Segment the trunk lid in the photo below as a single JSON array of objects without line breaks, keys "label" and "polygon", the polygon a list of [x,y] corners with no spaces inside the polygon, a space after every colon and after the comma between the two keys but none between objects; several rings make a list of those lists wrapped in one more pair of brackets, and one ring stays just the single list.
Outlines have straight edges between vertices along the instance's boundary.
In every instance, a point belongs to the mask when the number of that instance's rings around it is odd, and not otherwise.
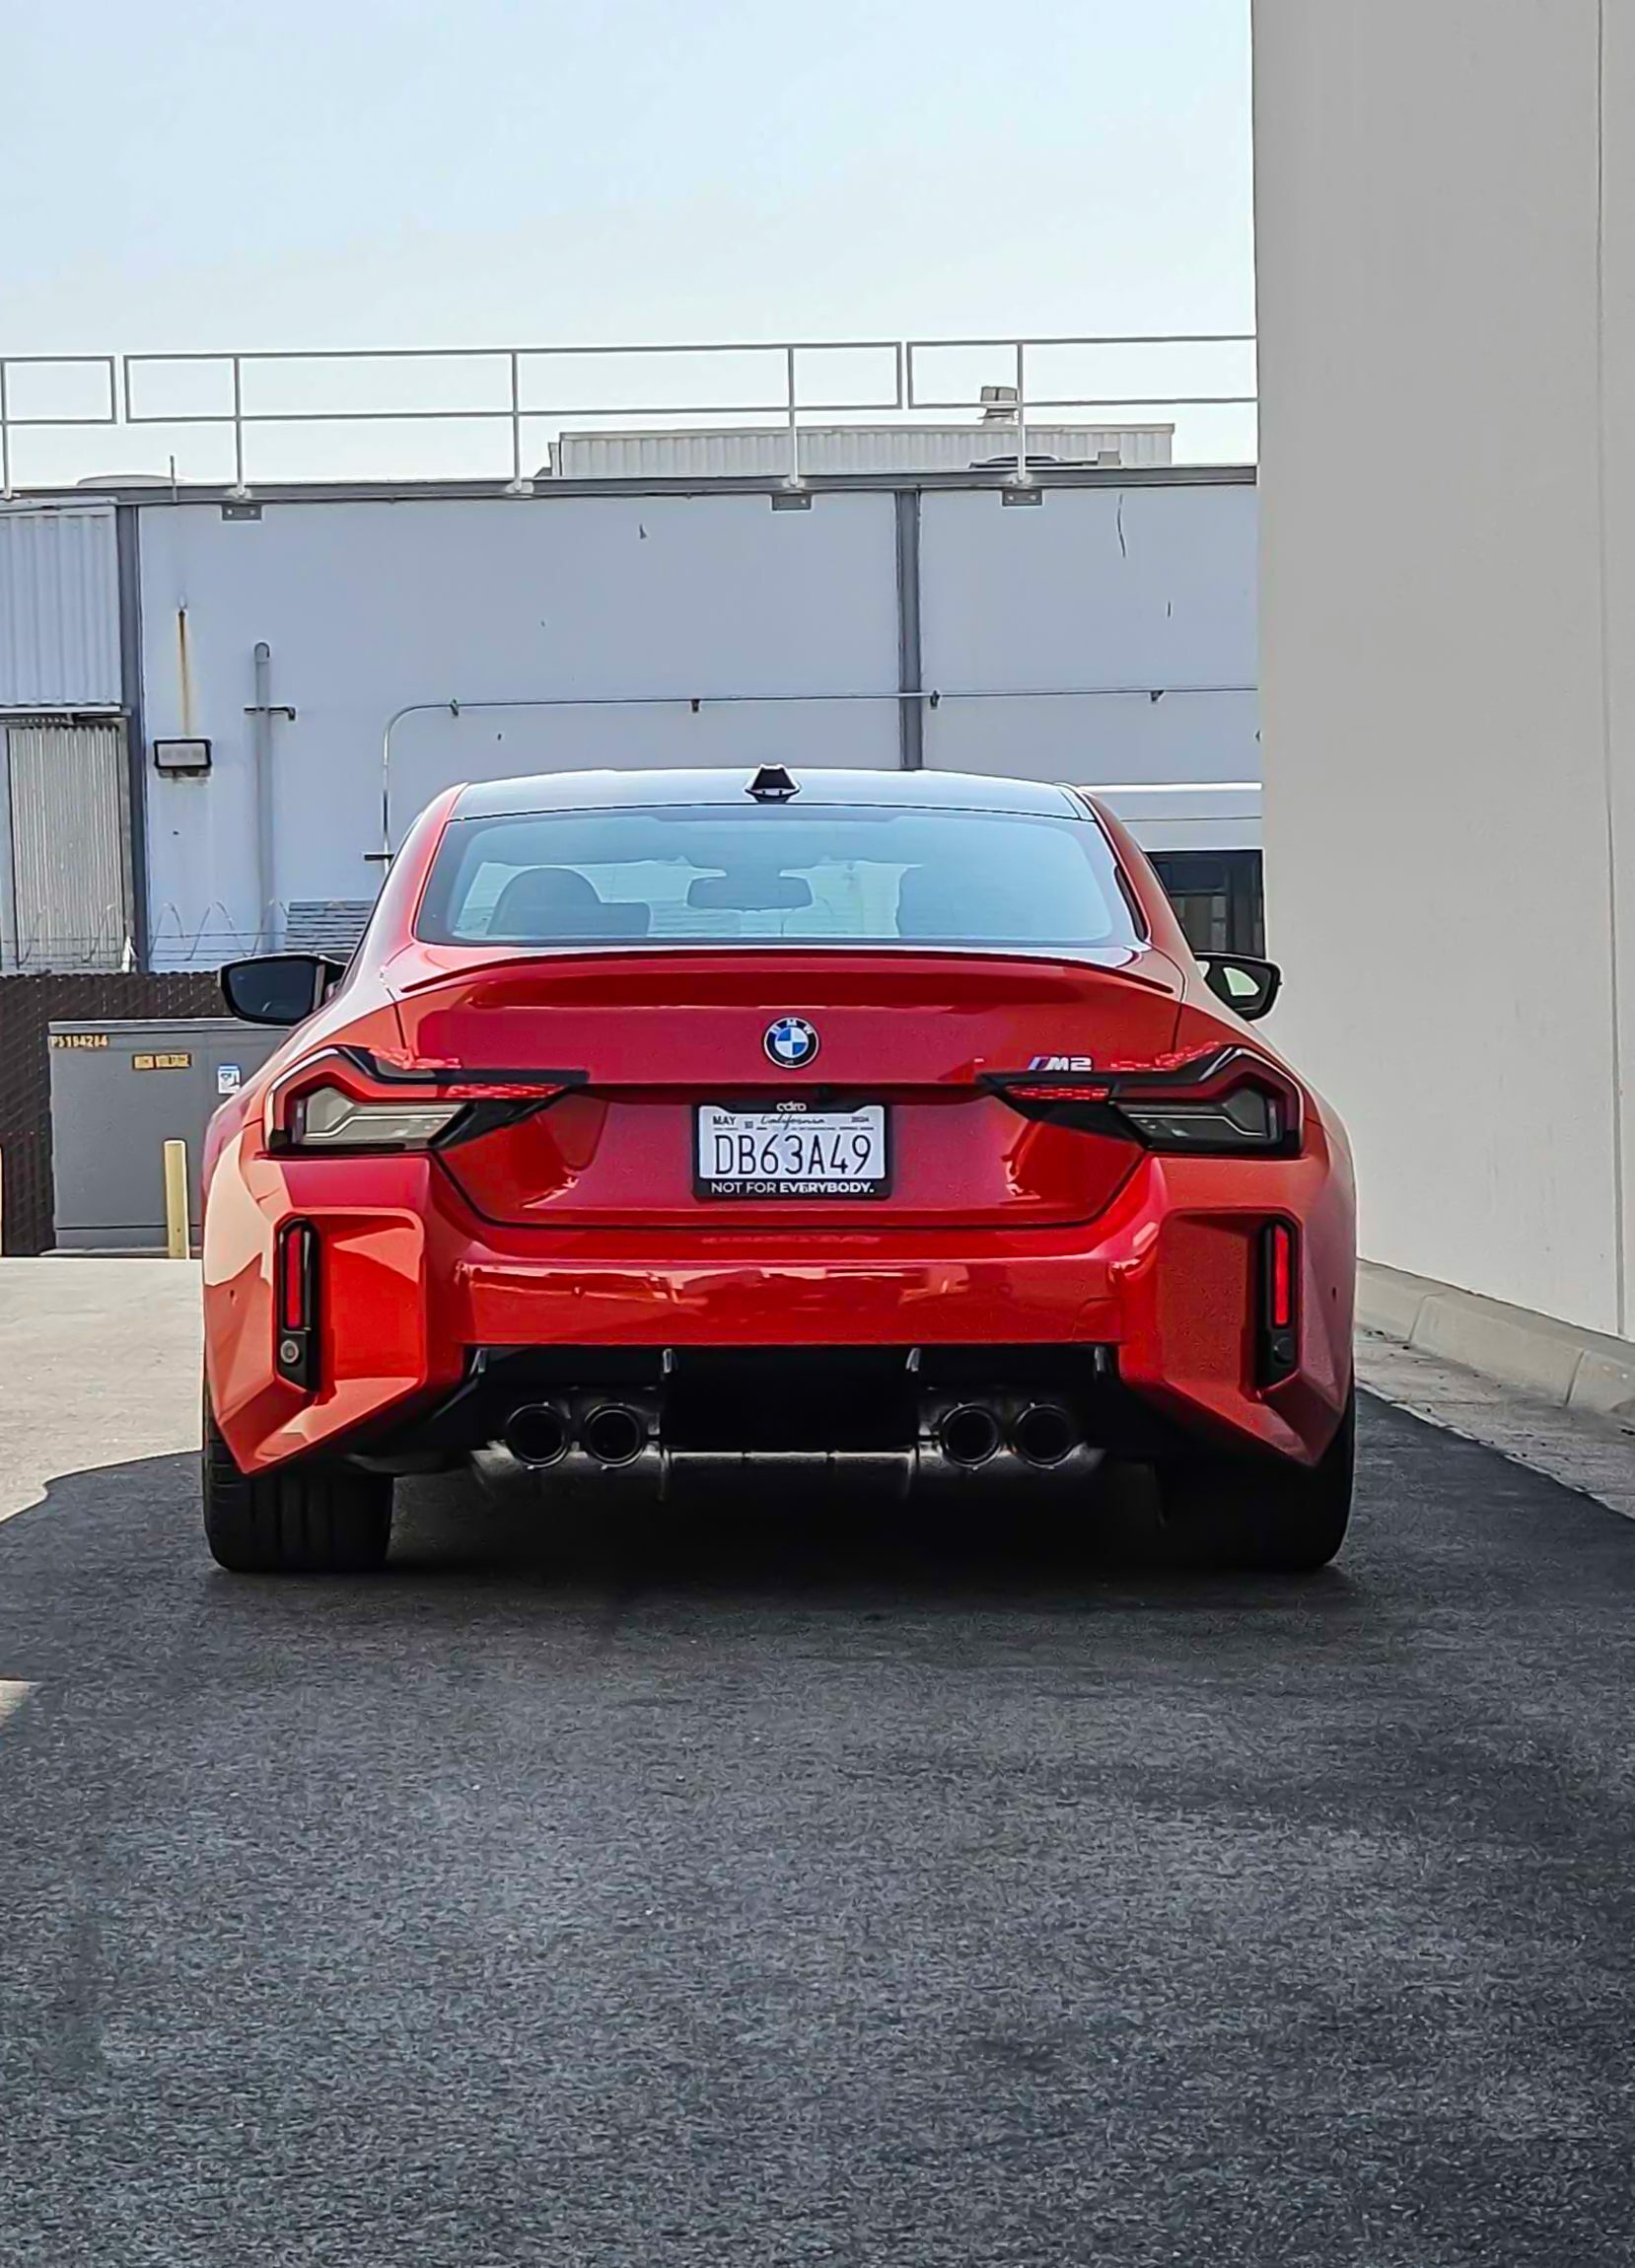
[{"label": "trunk lid", "polygon": [[[1181,974],[1162,953],[1119,949],[1072,962],[1017,955],[893,952],[821,953],[732,948],[717,952],[541,955],[496,962],[450,949],[424,949],[391,971],[408,1054],[476,1070],[583,1072],[584,1083],[521,1121],[451,1149],[442,1162],[467,1199],[487,1220],[523,1228],[623,1226],[878,1231],[950,1224],[1013,1228],[1090,1219],[1108,1202],[1139,1155],[1127,1143],[1025,1119],[978,1084],[983,1072],[1025,1070],[1039,1057],[1145,1060],[1169,1048],[1176,1025]],[[886,1195],[699,1195],[694,1112],[711,1104],[738,1110],[790,1108],[794,1117],[882,1105],[890,1153]],[[783,1018],[800,1019],[818,1034],[817,1052],[804,1068],[786,1069],[768,1058],[766,1034]]]}]

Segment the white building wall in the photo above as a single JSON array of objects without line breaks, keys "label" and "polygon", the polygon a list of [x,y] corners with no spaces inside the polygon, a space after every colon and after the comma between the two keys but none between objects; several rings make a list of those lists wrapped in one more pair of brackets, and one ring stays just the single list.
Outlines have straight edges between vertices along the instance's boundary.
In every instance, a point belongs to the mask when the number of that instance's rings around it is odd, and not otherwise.
[{"label": "white building wall", "polygon": [[[1288,975],[1277,1034],[1349,1118],[1358,1151],[1365,1254],[1598,1329],[1629,1331],[1630,1100],[1623,1072],[1635,1061],[1635,20],[1595,0],[1256,0],[1254,24],[1262,518],[1261,661],[1269,932]],[[1380,445],[1435,427],[1436,445]]]},{"label": "white building wall", "polygon": [[1139,793],[1112,800],[1150,848],[1253,847],[1258,841],[1258,784],[1255,597],[1256,496],[1249,484],[1046,490],[1039,506],[1006,506],[995,492],[932,491],[921,504],[922,661],[927,686],[1017,697],[946,701],[926,715],[925,754],[930,765],[1105,786],[1233,783],[1232,792],[1206,797]]},{"label": "white building wall", "polygon": [[[148,737],[204,735],[215,743],[212,774],[196,780],[146,779],[153,956],[159,965],[216,958],[259,925],[251,720],[253,646],[270,646],[270,698],[297,711],[273,722],[274,899],[372,898],[382,869],[382,732],[406,703],[693,694],[887,692],[896,687],[895,532],[889,495],[829,497],[814,512],[773,513],[761,497],[266,503],[260,521],[227,520],[216,506],[143,506],[141,528],[145,719]],[[410,717],[393,734],[391,816],[394,841],[430,796],[449,782],[556,768],[787,760],[804,764],[895,762],[898,725],[890,699],[867,703],[636,707]]]},{"label": "white building wall", "polygon": [[[272,721],[272,901],[369,900],[381,875],[382,734],[390,715],[410,702],[699,694],[704,704],[412,716],[392,736],[391,839],[432,794],[452,781],[573,766],[758,762],[893,766],[899,761],[897,533],[892,494],[819,493],[809,510],[773,511],[765,494],[264,502],[259,520],[226,516],[218,503],[144,502],[139,510],[146,738],[209,737],[215,761],[206,779],[145,778],[152,952],[159,966],[220,960],[262,929],[251,702],[255,644],[270,647],[269,699],[297,713]],[[926,712],[927,762],[1095,783],[1254,781],[1254,490],[1240,484],[1048,490],[1038,507],[1006,507],[995,490],[925,495],[921,527],[922,682],[954,691],[1126,687],[1113,698],[955,701]],[[1258,795],[1121,800],[1154,847],[1251,847],[1258,841]],[[869,694],[866,700],[721,702],[731,694]]]}]

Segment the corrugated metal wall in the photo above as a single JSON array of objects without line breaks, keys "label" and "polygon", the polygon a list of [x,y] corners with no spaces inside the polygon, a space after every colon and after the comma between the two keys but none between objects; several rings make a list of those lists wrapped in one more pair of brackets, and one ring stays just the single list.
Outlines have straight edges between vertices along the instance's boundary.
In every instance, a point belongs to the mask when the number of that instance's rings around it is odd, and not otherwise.
[{"label": "corrugated metal wall", "polygon": [[118,708],[121,696],[115,515],[110,504],[42,509],[0,507],[0,710]]},{"label": "corrugated metal wall", "polygon": [[122,964],[131,928],[124,730],[122,724],[11,726],[6,732],[10,845],[10,929],[16,966],[26,968],[118,969]]},{"label": "corrugated metal wall", "polygon": [[[754,429],[657,431],[564,431],[556,444],[552,466],[557,476],[571,478],[783,475],[790,466],[788,427]],[[1017,450],[1016,425],[998,422],[960,426],[801,426],[799,451],[803,471],[812,474],[958,472]],[[1028,443],[1030,458],[1050,457],[1068,463],[1167,466],[1171,461],[1174,427],[1169,423],[1126,426],[1030,425]]]}]

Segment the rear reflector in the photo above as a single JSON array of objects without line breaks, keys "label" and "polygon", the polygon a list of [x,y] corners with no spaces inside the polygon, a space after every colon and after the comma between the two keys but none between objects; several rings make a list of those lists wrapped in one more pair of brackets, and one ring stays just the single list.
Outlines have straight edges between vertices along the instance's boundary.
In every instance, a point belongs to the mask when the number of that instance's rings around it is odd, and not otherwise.
[{"label": "rear reflector", "polygon": [[1270,1221],[1261,1233],[1256,1307],[1256,1368],[1258,1382],[1263,1386],[1275,1384],[1288,1378],[1299,1367],[1298,1249],[1296,1229],[1285,1221]]},{"label": "rear reflector", "polygon": [[1286,1328],[1293,1322],[1292,1232],[1286,1223],[1273,1223],[1268,1232],[1269,1264],[1269,1320],[1274,1328]]},{"label": "rear reflector", "polygon": [[274,1355],[277,1375],[311,1393],[318,1383],[319,1336],[318,1332],[319,1249],[317,1234],[308,1223],[287,1223],[280,1232],[275,1249]]},{"label": "rear reflector", "polygon": [[307,1271],[309,1232],[303,1224],[291,1224],[282,1232],[279,1249],[279,1326],[285,1330],[307,1328],[309,1299]]}]

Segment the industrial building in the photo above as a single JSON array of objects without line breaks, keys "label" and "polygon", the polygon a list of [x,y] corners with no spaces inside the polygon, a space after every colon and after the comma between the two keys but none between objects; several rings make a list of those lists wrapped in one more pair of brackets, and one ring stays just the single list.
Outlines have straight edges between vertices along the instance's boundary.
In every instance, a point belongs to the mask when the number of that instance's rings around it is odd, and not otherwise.
[{"label": "industrial building", "polygon": [[[1029,422],[1010,389],[989,388],[982,411],[956,422],[561,432],[530,477],[519,431],[514,479],[246,481],[242,428],[233,481],[190,482],[96,471],[69,490],[18,490],[0,508],[0,967],[203,968],[261,944],[349,944],[403,826],[449,781],[581,766],[786,762],[975,769],[1100,785],[1157,855],[1199,941],[1252,948],[1260,932],[1253,468],[1173,463],[1170,424]],[[133,436],[97,434],[102,465]]]}]

